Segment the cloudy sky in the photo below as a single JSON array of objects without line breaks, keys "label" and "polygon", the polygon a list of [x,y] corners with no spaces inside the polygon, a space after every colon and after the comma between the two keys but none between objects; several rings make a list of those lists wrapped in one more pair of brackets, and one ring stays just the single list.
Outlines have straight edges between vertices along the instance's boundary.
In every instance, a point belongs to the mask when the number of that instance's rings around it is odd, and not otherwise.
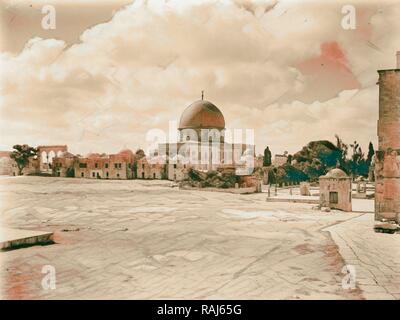
[{"label": "cloudy sky", "polygon": [[[126,1],[122,0],[24,1],[1,0],[1,23],[0,150],[10,150],[15,143],[27,143],[33,146],[47,144],[68,144],[71,152],[84,154],[90,152],[117,152],[123,148],[146,148],[145,136],[149,129],[156,128],[167,130],[169,121],[178,120],[186,106],[200,98],[201,90],[205,90],[205,98],[218,106],[224,114],[227,128],[255,129],[256,150],[259,154],[268,144],[273,153],[296,152],[310,140],[325,139],[333,140],[337,132],[346,142],[360,141],[365,150],[369,141],[376,142],[376,128],[378,109],[377,69],[395,68],[395,52],[400,49],[400,5],[398,1],[242,1]],[[44,30],[41,26],[42,8],[47,3],[56,8],[56,30]],[[356,10],[356,29],[346,30],[342,27],[342,6],[350,3]]]}]

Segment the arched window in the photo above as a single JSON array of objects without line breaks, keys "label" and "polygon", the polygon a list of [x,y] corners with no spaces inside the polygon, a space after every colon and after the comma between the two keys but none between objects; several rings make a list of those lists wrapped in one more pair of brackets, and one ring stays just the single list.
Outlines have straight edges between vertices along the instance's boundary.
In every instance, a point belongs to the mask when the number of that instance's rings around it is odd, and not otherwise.
[{"label": "arched window", "polygon": [[41,156],[41,162],[44,164],[48,163],[47,153],[44,151],[42,151]]},{"label": "arched window", "polygon": [[48,155],[48,163],[49,163],[51,164],[53,159],[56,155],[54,151],[50,151]]}]

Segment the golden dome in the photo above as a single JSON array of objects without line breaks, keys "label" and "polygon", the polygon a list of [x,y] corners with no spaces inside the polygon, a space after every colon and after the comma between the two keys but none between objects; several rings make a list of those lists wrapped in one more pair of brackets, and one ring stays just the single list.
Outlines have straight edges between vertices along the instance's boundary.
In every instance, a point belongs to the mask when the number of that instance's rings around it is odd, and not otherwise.
[{"label": "golden dome", "polygon": [[222,113],[215,105],[208,101],[204,100],[198,100],[187,107],[182,114],[179,125],[179,129],[217,129],[221,130],[225,128],[225,122],[224,117]]}]

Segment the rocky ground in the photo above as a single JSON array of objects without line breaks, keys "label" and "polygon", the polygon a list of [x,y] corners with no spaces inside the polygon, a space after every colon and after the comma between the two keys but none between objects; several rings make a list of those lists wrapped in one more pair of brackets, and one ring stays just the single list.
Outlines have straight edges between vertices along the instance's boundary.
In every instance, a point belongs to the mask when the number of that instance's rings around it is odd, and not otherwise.
[{"label": "rocky ground", "polygon": [[[1,264],[0,273],[2,299],[73,299],[304,299],[331,299],[400,298],[400,235],[373,234],[373,215],[369,213],[320,212],[312,209],[311,204],[265,202],[266,193],[241,195],[171,188],[169,181],[115,181],[38,177],[1,177],[0,182],[2,224],[10,227],[35,230],[54,231],[55,244],[17,249],[0,253]],[[342,268],[349,263],[360,269],[360,281],[355,289],[344,289]],[[41,285],[44,275],[41,268],[46,265],[54,266],[56,273],[56,289],[45,290]]]}]

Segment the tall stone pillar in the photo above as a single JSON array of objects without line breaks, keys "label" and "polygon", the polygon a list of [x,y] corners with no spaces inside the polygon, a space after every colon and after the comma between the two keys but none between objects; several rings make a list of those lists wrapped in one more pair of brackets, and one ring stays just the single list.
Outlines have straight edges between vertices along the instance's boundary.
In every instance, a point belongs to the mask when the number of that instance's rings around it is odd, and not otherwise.
[{"label": "tall stone pillar", "polygon": [[381,221],[384,219],[400,223],[400,54],[398,51],[397,56],[397,69],[379,70],[379,109],[378,132],[379,144],[375,159],[375,173],[376,181],[375,204],[375,220]]}]

